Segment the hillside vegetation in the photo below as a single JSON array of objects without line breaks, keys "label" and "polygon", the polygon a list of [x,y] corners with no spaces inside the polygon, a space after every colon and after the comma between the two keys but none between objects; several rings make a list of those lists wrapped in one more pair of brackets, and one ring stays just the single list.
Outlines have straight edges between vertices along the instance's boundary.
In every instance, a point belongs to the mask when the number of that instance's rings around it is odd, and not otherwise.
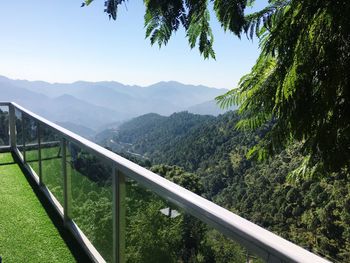
[{"label": "hillside vegetation", "polygon": [[185,112],[181,112],[167,117],[156,115],[144,115],[126,123],[112,133],[108,133],[110,137],[100,138],[99,143],[104,144],[112,140],[108,147],[146,166],[152,166],[152,169],[161,174],[168,169],[182,169],[186,172],[191,172],[200,178],[195,184],[200,184],[202,188],[201,194],[206,197],[240,215],[312,251],[335,261],[350,262],[350,176],[347,170],[326,176],[319,173],[310,178],[293,178],[293,171],[299,167],[304,158],[300,144],[295,143],[264,162],[256,162],[246,158],[247,151],[260,140],[270,127],[266,126],[254,133],[250,133],[238,131],[234,128],[239,119],[236,113],[230,112],[217,117],[196,115]]}]

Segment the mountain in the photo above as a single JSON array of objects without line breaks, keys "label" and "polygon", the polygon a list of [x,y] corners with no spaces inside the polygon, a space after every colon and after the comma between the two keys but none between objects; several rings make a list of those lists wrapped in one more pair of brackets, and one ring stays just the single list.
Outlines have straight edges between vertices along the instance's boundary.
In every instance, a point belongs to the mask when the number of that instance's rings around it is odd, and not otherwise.
[{"label": "mountain", "polygon": [[188,85],[184,84],[174,81],[169,81],[167,82],[160,82],[144,88],[144,94],[149,97],[157,99],[166,100],[182,107],[185,109],[191,106],[208,101],[208,100],[213,99],[217,96],[228,91],[224,89],[219,89],[211,88],[201,85]]},{"label": "mountain", "polygon": [[123,118],[123,114],[112,110],[112,109],[94,105],[83,100],[78,99],[70,95],[63,95],[58,97],[51,100],[52,104],[47,107],[48,109],[45,113],[55,120],[59,120],[61,122],[69,122],[84,126],[97,131],[98,128],[106,123],[109,123],[119,119]]},{"label": "mountain", "polygon": [[117,122],[108,123],[99,127],[99,129],[97,131],[98,133],[109,129],[116,129],[124,122],[120,121],[115,121]]},{"label": "mountain", "polygon": [[[113,150],[136,153],[151,159],[156,163],[164,163],[172,165],[176,164],[190,171],[195,171],[198,167],[200,162],[205,160],[212,161],[216,151],[221,153],[229,151],[230,147],[226,142],[238,144],[246,141],[245,137],[249,137],[236,130],[234,126],[238,118],[235,114],[229,112],[217,118],[209,115],[199,115],[186,112],[179,112],[166,117],[154,114],[149,114],[137,117],[123,124],[113,131],[108,134],[112,137],[104,137],[103,140],[97,140],[97,143],[108,146]],[[255,142],[250,138],[249,145]],[[216,153],[217,157],[223,155]]]},{"label": "mountain", "polygon": [[161,82],[146,87],[125,85],[120,83],[111,81],[93,82],[80,81],[72,83],[50,83],[38,81],[14,80],[0,76],[0,84],[7,86],[10,85],[47,96],[53,98],[67,94],[95,105],[111,109],[123,114],[125,119],[152,112],[164,115],[169,115],[175,112],[182,111],[194,105],[202,103],[213,99],[228,90],[211,88],[200,85],[196,86],[183,84],[175,81]]},{"label": "mountain", "polygon": [[13,84],[3,84],[0,79],[0,92],[2,101],[10,101],[15,102],[28,109],[54,122],[64,122],[73,123],[76,125],[84,126],[90,129],[97,130],[101,125],[112,122],[123,117],[122,114],[116,112],[110,109],[94,105],[69,95],[63,95],[56,98],[51,98],[45,95],[12,85]]},{"label": "mountain", "polygon": [[[68,123],[73,124],[97,131],[107,128],[115,127],[115,123],[120,123],[135,117],[148,113],[155,113],[167,116],[173,113],[190,109],[190,111],[206,114],[210,114],[216,110],[214,105],[207,106],[206,102],[225,92],[225,89],[219,89],[211,88],[199,85],[188,85],[173,81],[161,82],[146,87],[125,85],[117,82],[111,81],[92,82],[80,81],[72,83],[49,83],[42,81],[15,80],[0,76],[0,84],[1,100],[6,101],[15,101],[29,109],[55,122]],[[84,131],[78,128],[74,131]],[[204,104],[201,106],[195,106],[193,105]]]},{"label": "mountain", "polygon": [[4,85],[4,84],[0,82],[0,88],[1,100],[4,101],[14,101],[22,104],[23,106],[34,105],[40,104],[40,102],[46,102],[49,98],[46,96],[42,94],[33,92],[29,90],[21,88],[12,84],[8,84]]},{"label": "mountain", "polygon": [[223,114],[228,111],[231,110],[235,110],[238,108],[235,106],[229,109],[221,109],[214,99],[209,101],[206,101],[206,102],[195,105],[188,108],[187,111],[191,113],[203,115],[207,115],[218,116],[219,114]]},{"label": "mountain", "polygon": [[92,139],[95,136],[96,132],[96,131],[91,129],[84,126],[69,122],[57,122],[57,124],[67,129],[84,137],[88,139]]}]

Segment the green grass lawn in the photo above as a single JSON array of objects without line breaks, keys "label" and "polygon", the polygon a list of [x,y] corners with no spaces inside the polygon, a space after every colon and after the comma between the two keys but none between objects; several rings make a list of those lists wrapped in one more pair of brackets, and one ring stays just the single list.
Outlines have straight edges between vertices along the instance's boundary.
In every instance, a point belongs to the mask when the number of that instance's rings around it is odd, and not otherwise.
[{"label": "green grass lawn", "polygon": [[[71,161],[71,157],[68,151],[67,156],[67,174],[69,174],[71,179],[71,199],[69,200],[70,212],[69,217],[74,220],[80,228],[108,263],[112,258],[112,189],[111,182],[105,183],[98,183],[91,180],[86,176],[88,170],[96,176],[102,176],[105,171],[93,170],[96,166],[100,167],[102,164],[93,159],[85,165],[89,168],[81,173],[72,166]],[[62,154],[59,147],[49,147],[41,149],[42,165],[42,178],[43,182],[61,204],[63,207],[63,186],[62,163]],[[39,173],[38,158],[38,150],[31,150],[26,152],[27,162],[37,174]],[[110,169],[109,174],[113,173]],[[90,154],[84,153],[90,157]]]},{"label": "green grass lawn", "polygon": [[[64,200],[63,199],[63,187],[62,164],[62,156],[60,153],[60,147],[49,147],[41,149],[42,165],[42,178],[43,182],[50,190],[54,195],[63,207]],[[36,173],[39,175],[38,150],[26,151],[27,161]]]},{"label": "green grass lawn", "polygon": [[76,262],[74,257],[47,214],[18,165],[14,163],[14,161],[10,153],[0,153],[0,254],[4,263],[15,262]]}]

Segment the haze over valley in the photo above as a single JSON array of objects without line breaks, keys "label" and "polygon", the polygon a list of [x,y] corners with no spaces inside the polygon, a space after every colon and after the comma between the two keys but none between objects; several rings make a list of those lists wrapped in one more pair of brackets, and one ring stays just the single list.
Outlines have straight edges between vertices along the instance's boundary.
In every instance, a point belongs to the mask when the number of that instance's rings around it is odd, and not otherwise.
[{"label": "haze over valley", "polygon": [[15,80],[0,76],[0,87],[1,101],[14,101],[40,115],[86,137],[91,137],[97,132],[101,131],[107,128],[114,128],[118,127],[120,123],[138,116],[149,113],[156,113],[164,116],[168,116],[175,112],[186,111],[193,113],[205,115],[217,115],[225,112],[216,105],[215,97],[226,92],[228,90],[212,88],[200,85],[196,86],[183,84],[175,81],[159,82],[146,87],[125,85],[114,81],[92,82],[79,81],[72,83],[56,83],[52,84],[47,82],[39,81]]}]

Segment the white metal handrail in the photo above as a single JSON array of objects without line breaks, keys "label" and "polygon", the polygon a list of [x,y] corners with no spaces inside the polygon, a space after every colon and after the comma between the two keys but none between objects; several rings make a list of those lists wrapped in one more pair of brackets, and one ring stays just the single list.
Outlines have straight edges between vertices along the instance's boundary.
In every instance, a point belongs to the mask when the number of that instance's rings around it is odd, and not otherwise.
[{"label": "white metal handrail", "polygon": [[[145,187],[180,207],[193,216],[215,228],[222,233],[238,242],[252,252],[263,259],[268,262],[301,262],[324,263],[328,261],[318,256],[243,218],[199,196],[172,182],[94,143],[66,129],[61,127],[26,109],[15,103],[9,102],[0,102],[0,106],[10,106],[10,139],[12,150],[17,150],[15,141],[14,128],[14,110],[16,109],[36,120],[39,124],[48,126],[61,135],[63,139],[72,142],[92,154],[100,157],[112,163],[115,167],[116,171],[114,175],[115,183],[114,187],[116,193],[120,194],[120,185],[124,175],[133,179]],[[120,217],[119,204],[114,203],[114,217]],[[121,223],[119,218],[115,218],[115,223],[114,232],[118,232]],[[124,262],[124,259],[119,255],[114,255],[114,262]],[[93,255],[98,251],[94,251],[94,253],[90,253],[95,261],[102,261],[101,257]],[[114,243],[121,243],[117,233],[114,233]],[[123,248],[115,247],[116,254]],[[120,201],[120,196],[116,196],[114,200]],[[61,211],[64,217],[65,211]],[[81,237],[84,233],[79,233]],[[78,227],[74,224],[74,228]]]}]

